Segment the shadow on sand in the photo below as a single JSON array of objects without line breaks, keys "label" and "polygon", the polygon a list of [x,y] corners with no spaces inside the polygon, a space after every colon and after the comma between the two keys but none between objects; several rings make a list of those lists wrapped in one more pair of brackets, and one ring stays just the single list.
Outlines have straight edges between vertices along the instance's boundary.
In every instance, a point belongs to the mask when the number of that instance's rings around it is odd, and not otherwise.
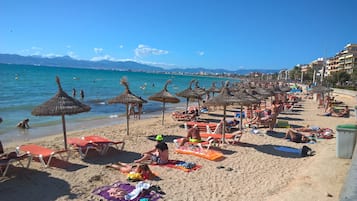
[{"label": "shadow on sand", "polygon": [[0,187],[1,200],[5,201],[36,200],[55,200],[66,195],[66,199],[71,200],[78,198],[76,195],[71,193],[71,188],[69,184],[65,181],[51,176],[49,173],[32,169],[23,168],[17,167],[12,167],[10,172],[8,172],[7,177],[0,181],[1,189]]},{"label": "shadow on sand", "polygon": [[248,147],[253,148],[260,152],[276,156],[287,158],[301,158],[300,151],[300,149],[295,148],[286,146],[274,145],[270,144],[260,145],[256,145],[248,143],[241,143],[239,144],[243,147]]}]

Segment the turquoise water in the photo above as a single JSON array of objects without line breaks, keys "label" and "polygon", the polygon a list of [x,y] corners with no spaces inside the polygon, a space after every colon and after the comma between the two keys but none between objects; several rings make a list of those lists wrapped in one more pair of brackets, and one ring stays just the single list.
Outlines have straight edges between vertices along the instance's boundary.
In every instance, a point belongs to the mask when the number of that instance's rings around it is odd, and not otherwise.
[{"label": "turquoise water", "polygon": [[[37,106],[53,97],[58,92],[58,87],[55,81],[55,77],[59,76],[63,90],[71,96],[73,87],[77,92],[76,98],[80,100],[79,91],[83,89],[85,96],[82,101],[86,104],[91,106],[90,112],[73,115],[66,115],[67,131],[74,130],[83,129],[89,125],[114,124],[125,120],[124,113],[126,107],[122,104],[107,104],[108,100],[120,94],[124,91],[124,87],[120,83],[120,79],[125,76],[129,83],[129,87],[133,94],[143,97],[146,100],[155,93],[160,91],[167,80],[171,78],[172,82],[168,87],[169,93],[174,94],[187,88],[190,81],[193,79],[199,80],[199,86],[203,88],[210,88],[212,82],[216,82],[219,88],[222,80],[227,80],[227,78],[220,78],[196,76],[191,76],[160,74],[89,69],[68,68],[37,66],[15,65],[0,64],[0,116],[4,120],[0,125],[0,140],[9,141],[20,139],[31,139],[39,136],[62,133],[61,121],[61,117],[57,116],[52,117],[44,116],[32,116],[31,111]],[[144,105],[143,110],[146,115],[157,114],[161,111],[162,103],[153,101],[149,101]],[[29,118],[31,129],[25,130],[16,128],[16,124],[25,118]],[[181,104],[167,104],[168,110],[182,109],[187,100],[181,98]],[[87,123],[95,120],[97,124]]]}]

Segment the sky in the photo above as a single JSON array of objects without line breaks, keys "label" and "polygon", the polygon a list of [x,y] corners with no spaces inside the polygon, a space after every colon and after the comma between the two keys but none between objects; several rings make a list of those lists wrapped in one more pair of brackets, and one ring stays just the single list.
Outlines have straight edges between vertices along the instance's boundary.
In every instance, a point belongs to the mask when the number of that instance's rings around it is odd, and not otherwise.
[{"label": "sky", "polygon": [[348,43],[357,43],[357,19],[356,15],[357,1],[353,0],[194,0],[0,0],[0,53],[51,57],[67,55],[76,59],[97,61],[105,59],[115,61],[135,61],[165,68],[192,68],[201,67],[211,69],[223,68],[229,70],[250,69],[289,69],[298,64],[307,64],[319,58],[325,58],[333,56],[344,48]]}]

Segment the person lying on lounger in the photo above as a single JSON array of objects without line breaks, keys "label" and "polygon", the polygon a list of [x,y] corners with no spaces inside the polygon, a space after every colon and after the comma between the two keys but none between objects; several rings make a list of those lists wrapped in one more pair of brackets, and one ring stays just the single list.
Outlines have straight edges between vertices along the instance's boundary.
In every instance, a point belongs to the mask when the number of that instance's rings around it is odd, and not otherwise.
[{"label": "person lying on lounger", "polygon": [[286,139],[291,138],[289,139],[293,142],[300,143],[305,143],[310,142],[310,139],[308,137],[301,133],[295,130],[291,129],[289,129],[286,133],[285,137],[284,138]]},{"label": "person lying on lounger", "polygon": [[169,153],[167,144],[164,141],[163,143],[163,139],[162,135],[157,135],[156,138],[157,143],[154,149],[148,151],[143,153],[143,157],[134,161],[135,163],[139,163],[150,160],[152,164],[164,164],[168,163],[169,159]]},{"label": "person lying on lounger", "polygon": [[294,129],[297,131],[304,132],[318,132],[322,129],[321,128],[317,126],[312,126],[308,125],[305,127],[298,128]]},{"label": "person lying on lounger", "polygon": [[321,114],[317,114],[320,116],[331,116],[335,113],[331,105],[330,103],[330,105],[327,109],[325,113]]},{"label": "person lying on lounger", "polygon": [[348,106],[345,106],[345,108],[339,112],[337,113],[333,113],[332,116],[339,117],[349,117],[349,110]]},{"label": "person lying on lounger", "polygon": [[151,179],[152,178],[155,176],[151,171],[148,165],[147,164],[133,165],[132,165],[125,163],[117,162],[119,163],[107,165],[106,167],[108,167],[113,168],[118,170],[121,172],[130,174],[128,176],[128,178],[131,174],[132,176],[137,175],[139,180]]},{"label": "person lying on lounger", "polygon": [[202,141],[201,138],[199,129],[196,123],[193,127],[188,130],[187,135],[186,137],[182,139],[179,146],[183,146],[186,142],[192,142],[197,143]]}]

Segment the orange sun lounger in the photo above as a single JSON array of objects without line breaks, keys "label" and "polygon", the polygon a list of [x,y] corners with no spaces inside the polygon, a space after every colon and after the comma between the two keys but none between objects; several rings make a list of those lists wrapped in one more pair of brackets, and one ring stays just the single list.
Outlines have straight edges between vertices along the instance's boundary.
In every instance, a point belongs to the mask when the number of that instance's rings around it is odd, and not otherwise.
[{"label": "orange sun lounger", "polygon": [[[52,159],[55,155],[59,155],[60,156],[62,160],[68,161],[70,155],[68,151],[69,150],[60,150],[58,151],[38,145],[34,144],[25,144],[27,145],[22,145],[16,148],[17,152],[23,151],[30,155],[33,159],[33,157],[39,158],[40,161],[44,167],[48,167]],[[62,156],[63,153],[67,153],[67,157],[66,158]],[[45,158],[49,158],[48,159],[47,163],[45,162]]]},{"label": "orange sun lounger", "polygon": [[210,123],[200,122],[188,121],[190,122],[185,122],[184,124],[185,130],[189,130],[188,129],[193,127],[195,124],[199,128],[200,132],[207,132],[209,128],[209,131],[215,130],[217,126],[217,124],[215,123]]},{"label": "orange sun lounger", "polygon": [[68,138],[68,144],[72,145],[79,153],[81,158],[84,159],[87,155],[89,150],[93,149],[99,152],[102,152],[101,147],[100,147],[95,144],[83,139],[84,138],[76,138],[72,137],[74,138]]},{"label": "orange sun lounger", "polygon": [[[242,134],[243,133],[225,133],[225,138],[228,142],[228,143],[232,144],[237,143],[240,141]],[[222,138],[222,134],[203,133],[200,133],[200,136],[203,138],[209,138],[209,137],[214,139],[217,140],[221,140]]]},{"label": "orange sun lounger", "polygon": [[102,155],[104,155],[108,150],[111,146],[115,146],[118,150],[119,149],[118,145],[121,145],[120,150],[123,150],[125,143],[124,141],[113,141],[104,137],[100,136],[92,135],[91,136],[87,136],[80,138],[70,138],[68,139],[68,143],[77,148],[80,154],[81,158],[85,158],[87,154],[90,149],[94,149],[100,153]]},{"label": "orange sun lounger", "polygon": [[16,162],[17,164],[23,166],[21,167],[26,167],[22,164],[21,160],[28,159],[28,162],[26,168],[29,168],[30,164],[32,159],[30,155],[26,153],[21,155],[16,152],[4,152],[3,145],[2,147],[2,143],[0,140],[0,157],[1,155],[0,162],[0,174],[3,178],[5,176],[10,166]]},{"label": "orange sun lounger", "polygon": [[[174,140],[174,142],[176,146],[175,152],[178,153],[183,154],[187,154],[196,156],[210,160],[216,160],[224,156],[223,155],[221,152],[215,150],[211,150],[210,147],[212,143],[212,141],[204,141],[195,143],[193,142],[186,142],[184,146],[179,146],[178,143],[184,138],[181,138]],[[206,148],[203,148],[203,146],[206,146]]]},{"label": "orange sun lounger", "polygon": [[[91,136],[87,136],[83,137],[83,139],[92,143],[94,143],[100,146],[102,146],[102,154],[105,154],[111,146],[115,146],[117,149],[122,150],[123,150],[125,143],[124,141],[113,141],[104,137],[100,136],[92,135]],[[120,148],[117,146],[121,145]]]},{"label": "orange sun lounger", "polygon": [[198,147],[184,146],[179,146],[181,147],[177,147],[175,151],[176,153],[192,155],[213,161],[223,157],[223,154],[219,151],[208,149],[203,149]]}]

